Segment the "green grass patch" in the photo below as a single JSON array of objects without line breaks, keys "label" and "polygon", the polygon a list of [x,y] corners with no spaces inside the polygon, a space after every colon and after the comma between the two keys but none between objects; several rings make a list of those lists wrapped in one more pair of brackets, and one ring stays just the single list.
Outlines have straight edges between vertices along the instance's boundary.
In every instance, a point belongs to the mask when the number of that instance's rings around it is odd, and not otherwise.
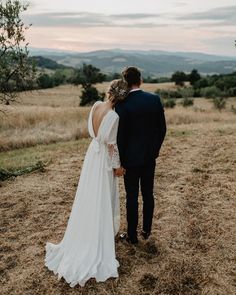
[{"label": "green grass patch", "polygon": [[64,156],[67,154],[70,154],[78,152],[79,153],[80,148],[84,147],[84,145],[88,145],[89,141],[88,139],[80,139],[82,140],[55,143],[47,145],[38,145],[33,147],[18,149],[0,153],[0,169],[11,171],[11,172],[20,169],[34,165],[39,162],[47,163],[55,161],[55,160]]},{"label": "green grass patch", "polygon": [[21,167],[20,169],[13,170],[11,171],[0,168],[0,181],[3,181],[9,179],[7,178],[15,177],[26,174],[28,174],[35,171],[39,171],[43,172],[45,171],[44,169],[45,165],[43,162],[39,161],[35,164],[30,166],[25,167]]}]

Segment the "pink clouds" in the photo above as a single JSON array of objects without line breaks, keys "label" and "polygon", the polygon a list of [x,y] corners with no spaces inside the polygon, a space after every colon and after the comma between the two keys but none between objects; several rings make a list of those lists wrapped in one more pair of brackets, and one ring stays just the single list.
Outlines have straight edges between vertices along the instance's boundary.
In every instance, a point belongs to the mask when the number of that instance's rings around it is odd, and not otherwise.
[{"label": "pink clouds", "polygon": [[[29,11],[24,16],[26,22],[32,22],[33,26],[27,34],[30,45],[34,47],[60,49],[78,51],[90,51],[100,49],[109,49],[117,47],[125,49],[154,49],[174,51],[200,51],[208,53],[235,55],[234,43],[236,27],[236,19],[233,7],[236,11],[236,6],[207,9],[203,10],[203,7],[212,7],[209,0],[206,5],[201,7],[202,12],[190,10],[194,8],[189,7],[189,1],[166,1],[165,5],[151,0],[154,9],[151,13],[148,5],[147,10],[144,5],[136,1],[135,11],[130,11],[130,6],[128,3],[125,11],[122,5],[118,8],[119,13],[89,12],[74,10],[72,6],[67,6],[68,10],[61,12],[38,12],[37,4],[34,8],[34,13],[30,14]],[[62,8],[65,2],[57,1],[57,9]],[[73,4],[76,8],[79,3],[72,0],[68,0],[68,4]],[[193,6],[197,7],[204,0],[199,0],[198,3],[192,2]],[[40,4],[49,8],[49,3],[45,1]],[[231,4],[232,0],[226,0],[225,4]],[[215,5],[218,5],[219,0],[215,0]],[[81,8],[86,7],[86,3],[82,4]],[[108,6],[104,6],[104,11],[109,7],[110,3]],[[40,6],[38,0],[33,1]],[[97,4],[94,1],[94,8]],[[139,12],[142,6],[143,11]],[[105,0],[100,1],[105,4]]]}]

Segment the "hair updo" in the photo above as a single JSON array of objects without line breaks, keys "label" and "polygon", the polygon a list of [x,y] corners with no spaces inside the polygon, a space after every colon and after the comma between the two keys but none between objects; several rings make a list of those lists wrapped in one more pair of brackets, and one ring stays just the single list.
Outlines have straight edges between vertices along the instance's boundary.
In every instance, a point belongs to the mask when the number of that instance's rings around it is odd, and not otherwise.
[{"label": "hair updo", "polygon": [[128,95],[130,91],[130,89],[128,86],[127,82],[121,79],[117,79],[112,81],[107,92],[108,96],[108,98],[111,102],[115,104],[120,101],[124,100]]}]

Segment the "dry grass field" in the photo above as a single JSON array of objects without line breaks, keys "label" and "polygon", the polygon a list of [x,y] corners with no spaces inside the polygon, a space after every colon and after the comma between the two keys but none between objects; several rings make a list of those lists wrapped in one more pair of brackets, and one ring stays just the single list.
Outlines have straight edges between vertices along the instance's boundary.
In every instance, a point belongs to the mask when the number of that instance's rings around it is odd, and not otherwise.
[{"label": "dry grass field", "polygon": [[[4,107],[0,108],[5,111],[6,116],[0,116],[0,151],[5,151],[38,145],[39,144],[46,144],[70,140],[74,140],[88,136],[87,131],[87,116],[90,108],[79,108],[79,96],[82,90],[78,87],[66,85],[51,89],[35,91],[22,94],[17,103],[9,107]],[[157,84],[144,84],[144,89],[154,92],[157,88]],[[162,89],[175,88],[173,83],[158,84],[158,88]],[[106,92],[109,83],[97,84],[99,91]]]},{"label": "dry grass field", "polygon": [[[120,262],[119,279],[97,284],[94,280],[89,281],[84,288],[76,287],[72,289],[62,280],[58,282],[56,277],[44,267],[45,241],[59,242],[63,235],[70,212],[82,166],[84,156],[90,140],[87,136],[86,123],[89,108],[78,108],[78,89],[71,86],[62,86],[54,89],[22,94],[21,103],[6,108],[7,115],[0,118],[0,167],[9,170],[30,165],[41,159],[46,165],[44,171],[36,172],[8,180],[0,183],[1,211],[1,226],[0,265],[1,295],[65,295],[116,295],[132,294],[137,295],[230,295],[236,294],[236,115],[230,109],[236,102],[235,97],[228,100],[226,110],[219,112],[213,109],[211,100],[195,99],[195,105],[186,109],[179,105],[174,109],[166,109],[168,133],[157,163],[155,179],[155,212],[152,237],[148,243],[141,240],[137,247],[132,247],[120,241],[116,242],[117,257]],[[120,179],[121,209],[121,231],[125,230],[125,195],[122,179]],[[158,85],[144,85],[145,90],[154,91]],[[107,84],[99,85],[99,89],[106,90]],[[160,87],[175,87],[171,84],[165,84]]]}]

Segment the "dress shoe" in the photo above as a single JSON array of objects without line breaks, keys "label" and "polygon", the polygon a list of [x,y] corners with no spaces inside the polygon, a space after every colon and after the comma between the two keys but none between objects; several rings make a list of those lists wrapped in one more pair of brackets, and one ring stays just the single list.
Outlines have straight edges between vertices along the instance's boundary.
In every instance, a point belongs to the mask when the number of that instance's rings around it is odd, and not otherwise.
[{"label": "dress shoe", "polygon": [[141,233],[141,237],[142,236],[144,240],[147,240],[149,237],[151,233],[149,232],[142,231]]},{"label": "dress shoe", "polygon": [[126,234],[128,233],[123,233],[120,235],[120,239],[123,240],[125,240],[128,244],[132,244],[133,245],[138,244],[138,239],[136,238],[132,239]]}]

